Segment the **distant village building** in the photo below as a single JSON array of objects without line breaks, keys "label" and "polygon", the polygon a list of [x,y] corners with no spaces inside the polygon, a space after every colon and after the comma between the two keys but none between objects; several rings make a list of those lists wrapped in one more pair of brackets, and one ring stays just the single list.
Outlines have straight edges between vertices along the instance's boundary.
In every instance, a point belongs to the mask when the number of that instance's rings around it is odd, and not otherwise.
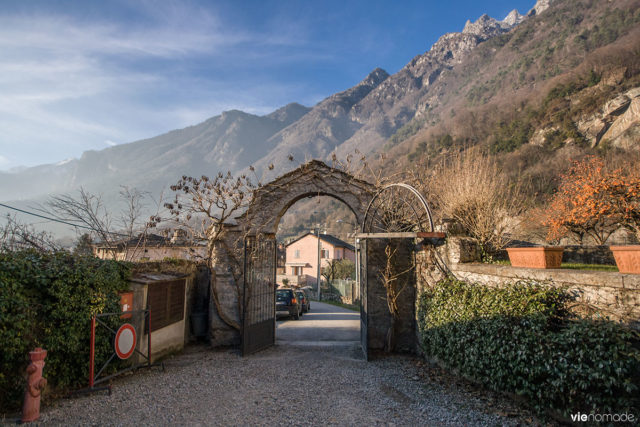
[{"label": "distant village building", "polygon": [[206,242],[194,242],[188,239],[184,230],[175,230],[171,237],[167,237],[154,234],[142,234],[134,238],[128,240],[124,240],[110,244],[97,244],[93,245],[93,250],[94,256],[103,259],[135,261],[156,261],[163,260],[167,258],[184,259],[195,261],[202,260],[206,257]]},{"label": "distant village building", "polygon": [[[286,251],[285,274],[278,275],[277,282],[281,284],[283,279],[287,279],[289,285],[315,285],[317,281],[318,251],[318,238],[316,234],[309,232],[290,242],[286,247]],[[355,262],[355,250],[354,246],[328,234],[320,234],[320,257],[321,267],[327,266],[329,261],[345,259]]]}]

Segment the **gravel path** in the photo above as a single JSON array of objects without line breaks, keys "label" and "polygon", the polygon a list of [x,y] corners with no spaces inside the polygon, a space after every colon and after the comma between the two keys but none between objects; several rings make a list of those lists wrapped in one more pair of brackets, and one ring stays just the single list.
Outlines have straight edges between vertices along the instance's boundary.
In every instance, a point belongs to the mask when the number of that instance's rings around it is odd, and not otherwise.
[{"label": "gravel path", "polygon": [[242,359],[235,350],[213,350],[206,346],[192,346],[184,353],[165,361],[166,372],[154,368],[115,380],[111,397],[105,393],[60,400],[42,411],[40,422],[50,425],[320,425],[518,425],[531,420],[502,416],[489,409],[486,401],[470,393],[431,380],[416,358],[405,356],[392,356],[366,362],[361,359],[359,349],[354,346],[324,347],[277,345],[252,356]]}]

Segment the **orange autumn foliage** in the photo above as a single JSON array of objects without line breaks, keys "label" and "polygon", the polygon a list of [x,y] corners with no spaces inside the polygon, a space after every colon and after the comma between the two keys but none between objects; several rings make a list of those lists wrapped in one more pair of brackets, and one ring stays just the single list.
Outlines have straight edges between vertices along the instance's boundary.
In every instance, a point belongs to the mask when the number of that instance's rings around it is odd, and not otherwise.
[{"label": "orange autumn foliage", "polygon": [[589,236],[598,244],[604,244],[612,233],[622,227],[632,230],[640,239],[640,174],[636,168],[631,168],[628,172],[621,169],[609,170],[601,159],[591,156],[580,162],[575,162],[569,172],[561,177],[560,185],[550,202],[544,222],[549,228],[548,240],[557,240],[572,232],[581,242],[585,236]]}]

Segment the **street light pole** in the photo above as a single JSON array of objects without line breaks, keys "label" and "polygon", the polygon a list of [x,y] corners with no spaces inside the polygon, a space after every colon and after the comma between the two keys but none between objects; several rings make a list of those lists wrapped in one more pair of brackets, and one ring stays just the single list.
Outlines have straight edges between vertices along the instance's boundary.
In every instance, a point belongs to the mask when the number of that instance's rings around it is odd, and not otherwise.
[{"label": "street light pole", "polygon": [[[356,280],[357,292],[359,298],[360,296],[360,244],[359,239],[354,236],[354,246],[355,264]],[[341,219],[336,220],[337,223],[345,223],[353,226],[355,231],[354,235],[357,234],[357,224],[345,221]],[[352,297],[353,299],[353,294]]]},{"label": "street light pole", "polygon": [[320,228],[319,224],[317,224],[316,231],[318,243],[317,264],[317,296],[319,302],[321,299],[321,247],[320,232]]}]

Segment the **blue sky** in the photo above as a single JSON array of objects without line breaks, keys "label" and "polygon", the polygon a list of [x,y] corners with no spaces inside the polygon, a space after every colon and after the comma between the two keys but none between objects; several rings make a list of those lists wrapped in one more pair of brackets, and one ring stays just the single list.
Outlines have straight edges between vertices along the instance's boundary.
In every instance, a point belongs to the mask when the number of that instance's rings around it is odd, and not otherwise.
[{"label": "blue sky", "polygon": [[39,1],[1,0],[0,13],[0,170],[60,161],[80,156],[82,152],[145,138],[198,123],[225,110],[236,109],[263,115],[292,101],[311,106],[331,94],[352,87],[378,66],[394,74],[416,55],[425,52],[445,32],[461,31],[467,19],[475,20],[484,13],[501,20],[514,8],[524,14],[535,5],[535,0],[385,1],[268,1],[123,1]]}]

